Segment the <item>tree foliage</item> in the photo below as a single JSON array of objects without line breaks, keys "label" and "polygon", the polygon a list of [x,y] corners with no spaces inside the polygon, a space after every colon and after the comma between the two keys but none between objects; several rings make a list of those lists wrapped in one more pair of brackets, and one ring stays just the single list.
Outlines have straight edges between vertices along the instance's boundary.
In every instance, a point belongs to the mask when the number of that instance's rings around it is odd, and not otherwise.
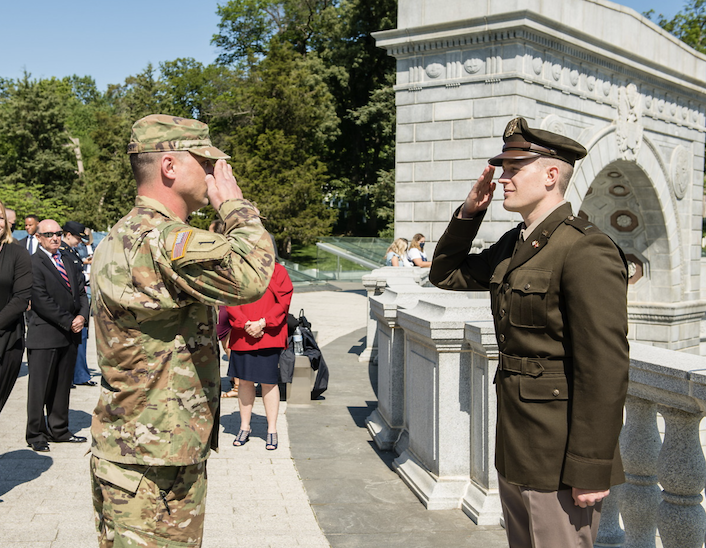
[{"label": "tree foliage", "polygon": [[[706,53],[706,0],[688,0],[683,10],[679,12],[671,19],[666,18],[660,13],[655,22],[661,27],[669,32],[696,50],[702,53]],[[650,10],[643,15],[651,19],[656,15],[654,10]]]},{"label": "tree foliage", "polygon": [[[151,66],[100,92],[89,75],[35,80],[28,74],[16,81],[0,77],[0,199],[20,212],[52,217],[61,222],[70,219],[81,221],[93,229],[106,230],[132,208],[136,190],[126,151],[132,123],[147,114],[160,113],[196,118],[209,124],[213,143],[232,155],[231,163],[247,197],[256,202],[283,252],[293,243],[308,243],[335,230],[361,236],[388,232],[393,220],[394,188],[394,61],[375,45],[370,32],[393,26],[397,0],[230,0],[217,8],[221,21],[213,40],[221,55],[209,66],[190,58],[179,58]],[[191,223],[204,229],[217,213],[209,206],[192,215]]]}]

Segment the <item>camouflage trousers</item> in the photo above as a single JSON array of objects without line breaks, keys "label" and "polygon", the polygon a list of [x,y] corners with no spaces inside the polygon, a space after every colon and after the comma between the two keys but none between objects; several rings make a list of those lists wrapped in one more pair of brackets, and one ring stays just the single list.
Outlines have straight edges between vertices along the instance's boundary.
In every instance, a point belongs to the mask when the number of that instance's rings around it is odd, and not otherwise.
[{"label": "camouflage trousers", "polygon": [[151,466],[120,464],[91,456],[91,474],[95,515],[100,548],[162,548],[201,547],[202,541],[207,486],[206,461],[189,466]]}]

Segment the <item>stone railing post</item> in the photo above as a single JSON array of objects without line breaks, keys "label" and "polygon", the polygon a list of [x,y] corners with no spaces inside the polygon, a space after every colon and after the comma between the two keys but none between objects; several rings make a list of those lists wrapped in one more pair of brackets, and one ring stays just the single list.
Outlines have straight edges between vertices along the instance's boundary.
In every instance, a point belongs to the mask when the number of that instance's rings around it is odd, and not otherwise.
[{"label": "stone railing post", "polygon": [[399,455],[406,447],[407,435],[403,436],[404,428],[404,389],[405,369],[404,332],[397,324],[398,310],[413,307],[421,296],[442,293],[437,287],[422,288],[411,279],[390,280],[388,289],[381,295],[369,298],[369,304],[372,318],[377,322],[377,346],[378,406],[366,420],[366,425],[372,438],[381,450],[397,450]]},{"label": "stone railing post", "polygon": [[[662,443],[660,437],[656,418],[657,408],[656,404],[647,400],[629,395],[626,401],[625,422],[620,439],[621,452],[626,478],[626,483],[611,490],[610,501],[607,509],[605,502],[602,510],[601,525],[597,542],[597,546],[624,546],[624,548],[655,548],[657,506],[660,500],[660,490],[657,484],[657,461]],[[626,529],[624,533],[620,527],[618,516],[618,506]]]},{"label": "stone railing post", "polygon": [[664,548],[702,548],[706,533],[706,514],[701,504],[702,498],[701,493],[706,482],[706,464],[700,442],[699,433],[699,424],[703,415],[665,406],[659,406],[659,411],[665,419],[665,439],[658,461],[658,477],[663,488],[662,495],[663,501],[659,504],[657,523]]},{"label": "stone railing post", "polygon": [[405,401],[411,403],[405,408],[406,424],[409,437],[408,446],[393,463],[395,470],[429,510],[456,508],[460,506],[470,480],[470,347],[465,340],[464,327],[466,321],[490,319],[488,300],[473,298],[473,294],[450,294],[446,293],[422,298],[414,308],[398,311],[398,323],[405,331]]},{"label": "stone railing post", "polygon": [[470,406],[470,435],[471,481],[462,500],[462,509],[477,525],[499,525],[502,514],[502,510],[499,496],[497,475],[494,464],[496,409],[496,393],[493,381],[498,361],[498,349],[492,320],[467,323],[465,327],[465,338],[471,347],[470,380],[471,401]]},{"label": "stone railing post", "polygon": [[416,267],[384,267],[372,271],[371,273],[363,276],[362,282],[367,292],[368,302],[368,318],[366,338],[366,347],[359,356],[359,362],[366,362],[374,361],[377,357],[377,322],[372,316],[370,308],[370,298],[374,296],[382,294],[387,286],[389,280],[411,280],[420,286],[428,277],[428,269],[423,269]]}]

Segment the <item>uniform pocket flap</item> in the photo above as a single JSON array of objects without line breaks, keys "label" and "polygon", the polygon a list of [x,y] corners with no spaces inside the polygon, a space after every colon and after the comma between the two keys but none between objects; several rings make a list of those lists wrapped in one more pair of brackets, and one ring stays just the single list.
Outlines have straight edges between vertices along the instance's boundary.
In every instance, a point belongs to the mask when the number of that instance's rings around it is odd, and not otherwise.
[{"label": "uniform pocket flap", "polygon": [[136,493],[147,468],[146,466],[113,463],[104,459],[96,458],[94,473],[96,477],[132,494]]},{"label": "uniform pocket flap", "polygon": [[566,376],[562,374],[550,375],[544,374],[539,377],[522,376],[520,379],[520,397],[524,400],[568,400],[568,382]]},{"label": "uniform pocket flap", "polygon": [[528,294],[533,294],[538,293],[545,294],[549,289],[552,271],[531,269],[519,269],[512,278],[512,290],[519,291]]}]

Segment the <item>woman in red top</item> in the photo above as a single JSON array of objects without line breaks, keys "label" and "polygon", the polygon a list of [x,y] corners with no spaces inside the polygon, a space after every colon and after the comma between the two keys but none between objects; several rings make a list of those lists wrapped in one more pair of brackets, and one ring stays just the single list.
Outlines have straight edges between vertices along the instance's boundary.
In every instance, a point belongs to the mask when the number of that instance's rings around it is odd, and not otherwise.
[{"label": "woman in red top", "polygon": [[248,441],[251,431],[250,423],[255,395],[255,383],[260,383],[268,426],[267,430],[266,449],[275,450],[278,444],[276,425],[280,399],[278,365],[280,353],[287,345],[287,316],[293,291],[293,286],[285,268],[279,264],[275,264],[274,272],[266,293],[256,302],[234,307],[226,307],[231,326],[229,345],[231,352],[228,375],[240,379],[238,396],[241,421],[241,426],[233,444],[239,447]]}]

